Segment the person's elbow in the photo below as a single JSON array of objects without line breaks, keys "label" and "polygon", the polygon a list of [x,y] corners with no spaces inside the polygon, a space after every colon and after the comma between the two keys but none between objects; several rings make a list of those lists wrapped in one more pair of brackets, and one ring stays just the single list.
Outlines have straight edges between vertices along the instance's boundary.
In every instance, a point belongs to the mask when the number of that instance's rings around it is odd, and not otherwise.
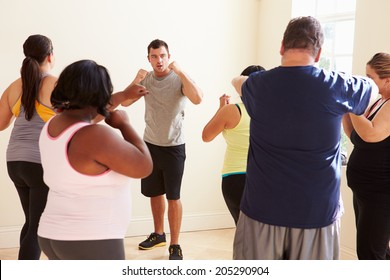
[{"label": "person's elbow", "polygon": [[200,97],[196,99],[193,101],[194,106],[195,105],[199,105],[202,101],[203,100],[202,97]]},{"label": "person's elbow", "polygon": [[207,130],[203,130],[202,134],[202,138],[203,142],[210,142],[216,137],[210,133],[207,132]]},{"label": "person's elbow", "polygon": [[0,131],[6,130],[13,122],[13,118],[12,118],[8,120],[4,119],[0,120]]},{"label": "person's elbow", "polygon": [[193,100],[191,100],[194,105],[199,105],[203,100],[203,94],[204,93],[200,92],[199,93],[195,95],[192,99]]},{"label": "person's elbow", "polygon": [[139,163],[139,167],[138,169],[139,171],[136,177],[136,178],[141,179],[148,177],[152,172],[153,170],[153,162],[151,158],[148,158]]},{"label": "person's elbow", "polygon": [[153,161],[150,154],[148,154],[144,161],[145,177],[149,176],[152,173],[153,169]]},{"label": "person's elbow", "polygon": [[9,126],[9,124],[0,124],[0,131],[2,131],[8,128]]},{"label": "person's elbow", "polygon": [[202,134],[202,138],[203,142],[210,142],[212,139],[206,135],[204,134]]}]

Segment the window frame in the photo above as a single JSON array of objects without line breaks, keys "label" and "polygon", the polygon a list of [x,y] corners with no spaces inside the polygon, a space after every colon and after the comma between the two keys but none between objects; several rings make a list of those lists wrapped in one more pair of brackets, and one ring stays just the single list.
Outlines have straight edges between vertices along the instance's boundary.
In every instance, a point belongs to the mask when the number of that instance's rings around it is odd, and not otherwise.
[{"label": "window frame", "polygon": [[[313,9],[312,13],[306,14],[317,18],[320,22],[323,28],[328,24],[335,24],[348,21],[353,21],[353,30],[350,31],[353,32],[353,41],[354,39],[355,29],[356,7],[356,1],[354,1],[354,7],[351,11],[345,12],[337,12],[325,14],[319,14],[318,12],[319,0],[313,0],[309,2],[311,3]],[[329,70],[348,72],[336,67],[338,66],[335,63],[337,57],[345,56],[349,56],[353,59],[353,52],[354,50],[352,41],[352,47],[350,53],[338,54],[335,50],[335,39],[333,34],[332,46],[331,50],[323,48],[319,62],[319,66]],[[341,133],[341,137],[340,141],[342,158],[342,164],[346,166],[348,151],[349,140],[342,129]],[[292,0],[292,17],[303,15],[299,11],[299,6],[303,6],[306,2],[303,0]],[[323,60],[328,58],[330,61],[329,69],[320,64],[324,63]],[[351,60],[350,70],[352,66],[353,61]],[[302,11],[304,10],[307,12],[306,6]]]}]

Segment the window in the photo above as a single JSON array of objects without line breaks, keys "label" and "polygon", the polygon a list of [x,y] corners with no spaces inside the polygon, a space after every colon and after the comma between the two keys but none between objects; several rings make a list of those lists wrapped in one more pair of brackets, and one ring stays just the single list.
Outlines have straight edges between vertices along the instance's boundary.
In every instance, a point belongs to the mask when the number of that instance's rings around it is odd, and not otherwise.
[{"label": "window", "polygon": [[[319,64],[320,67],[329,70],[334,70],[352,73],[352,62],[354,35],[355,19],[356,0],[292,0],[292,17],[303,15],[310,15],[315,17],[321,22],[324,32],[325,39]],[[341,149],[343,156],[343,164],[346,164],[346,159],[348,147],[348,140],[345,134],[342,132]]]}]

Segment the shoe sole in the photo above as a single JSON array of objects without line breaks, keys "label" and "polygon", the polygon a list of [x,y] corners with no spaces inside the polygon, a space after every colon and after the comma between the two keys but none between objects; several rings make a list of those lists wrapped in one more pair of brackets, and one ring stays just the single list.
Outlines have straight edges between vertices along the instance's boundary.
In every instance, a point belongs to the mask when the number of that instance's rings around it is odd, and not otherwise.
[{"label": "shoe sole", "polygon": [[169,260],[183,260],[183,258],[169,258]]},{"label": "shoe sole", "polygon": [[145,247],[139,246],[139,249],[142,250],[150,250],[157,247],[161,247],[166,245],[166,242],[163,242],[159,243],[151,247],[147,247],[149,248]]}]

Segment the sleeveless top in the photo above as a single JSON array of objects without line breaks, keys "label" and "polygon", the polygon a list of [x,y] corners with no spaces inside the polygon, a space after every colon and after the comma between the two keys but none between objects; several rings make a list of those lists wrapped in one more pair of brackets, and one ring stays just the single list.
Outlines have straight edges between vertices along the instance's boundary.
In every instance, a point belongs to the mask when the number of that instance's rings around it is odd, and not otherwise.
[{"label": "sleeveless top", "polygon": [[156,77],[152,70],[141,83],[143,85],[149,90],[149,94],[145,95],[145,121],[146,125],[144,133],[144,140],[149,143],[160,146],[177,146],[185,143],[183,130],[184,114],[184,110],[187,98],[182,91],[182,83],[179,77],[172,70],[167,76],[160,78]]},{"label": "sleeveless top", "polygon": [[6,154],[6,159],[8,162],[13,161],[21,161],[37,163],[41,163],[38,145],[38,141],[41,130],[44,125],[55,113],[51,108],[37,101],[35,103],[35,111],[30,121],[26,120],[24,108],[21,104],[21,96],[12,108],[12,114],[16,117],[10,138]]},{"label": "sleeveless top", "polygon": [[[351,142],[355,145],[347,164],[347,178],[348,186],[354,191],[362,191],[368,193],[368,192],[380,194],[390,195],[390,136],[379,142],[371,143],[365,142],[354,129],[351,134]],[[387,101],[381,105],[368,119],[372,120],[381,108]],[[376,105],[374,104],[372,108]]]},{"label": "sleeveless top", "polygon": [[[25,112],[22,103],[22,96],[21,95],[12,108],[11,107],[12,114],[16,117],[8,144],[6,157],[7,161],[24,161],[28,162],[41,163],[41,157],[39,152],[38,143],[39,135],[44,125],[55,113],[53,109],[43,104],[38,100],[35,101],[35,111],[30,121],[25,119]],[[49,75],[45,73],[41,76],[41,80]]]},{"label": "sleeveless top", "polygon": [[86,240],[123,239],[130,221],[131,209],[131,199],[130,178],[110,170],[98,175],[87,175],[79,173],[70,165],[67,152],[68,145],[74,134],[81,128],[91,124],[82,122],[72,125],[55,138],[50,136],[47,130],[50,120],[42,130],[39,142],[44,172],[44,180],[49,189],[46,207],[41,217],[37,235],[46,238],[60,240]]},{"label": "sleeveless top", "polygon": [[227,129],[223,130],[222,134],[227,144],[222,171],[222,176],[224,177],[229,175],[240,174],[245,174],[246,170],[248,150],[249,144],[249,130],[250,118],[242,102],[235,105],[239,108],[241,113],[241,117],[239,122],[236,127],[231,129]]}]

